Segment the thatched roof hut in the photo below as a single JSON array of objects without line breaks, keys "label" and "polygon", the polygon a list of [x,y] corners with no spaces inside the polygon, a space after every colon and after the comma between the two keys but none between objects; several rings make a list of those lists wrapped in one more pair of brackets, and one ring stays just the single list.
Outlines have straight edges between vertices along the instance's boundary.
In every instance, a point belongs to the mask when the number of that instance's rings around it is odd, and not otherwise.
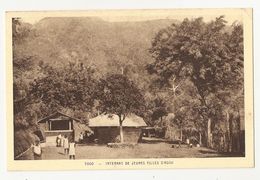
[{"label": "thatched roof hut", "polygon": [[[102,114],[94,118],[90,119],[89,120],[89,127],[94,131],[94,135],[100,144],[101,143],[118,142],[119,140],[119,118],[117,115],[113,114]],[[124,141],[126,142],[133,143],[137,143],[141,135],[141,130],[142,128],[147,126],[147,125],[143,119],[143,118],[138,116],[134,114],[129,114],[131,115],[126,116],[125,120],[124,120],[122,125],[123,127],[124,137]]]}]

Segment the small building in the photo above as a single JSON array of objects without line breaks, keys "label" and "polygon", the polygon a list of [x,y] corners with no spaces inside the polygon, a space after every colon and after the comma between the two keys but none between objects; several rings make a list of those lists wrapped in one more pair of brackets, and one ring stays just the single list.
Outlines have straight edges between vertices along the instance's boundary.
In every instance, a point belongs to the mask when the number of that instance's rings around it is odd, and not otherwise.
[{"label": "small building", "polygon": [[167,127],[146,127],[142,129],[143,136],[146,137],[152,137],[161,138],[165,138],[166,128]]},{"label": "small building", "polygon": [[66,135],[69,139],[70,141],[73,140],[77,142],[79,140],[79,136],[81,132],[83,133],[88,132],[92,132],[90,128],[85,124],[83,123],[78,119],[65,114],[61,112],[58,111],[38,121],[38,124],[42,133],[47,146],[55,146],[56,144],[56,139],[59,134],[60,134],[64,136]]},{"label": "small building", "polygon": [[142,129],[142,133],[143,137],[156,137],[156,132],[154,127],[146,127]]},{"label": "small building", "polygon": [[[117,115],[113,114],[103,114],[91,119],[89,119],[89,126],[94,132],[93,136],[98,142],[99,143],[104,143],[119,142],[120,140],[120,131],[119,118]],[[142,128],[147,126],[147,125],[144,120],[140,117],[134,114],[131,114],[127,116],[126,117],[122,124],[123,128],[124,142],[129,143],[137,143],[140,138],[141,138],[142,134]]]}]

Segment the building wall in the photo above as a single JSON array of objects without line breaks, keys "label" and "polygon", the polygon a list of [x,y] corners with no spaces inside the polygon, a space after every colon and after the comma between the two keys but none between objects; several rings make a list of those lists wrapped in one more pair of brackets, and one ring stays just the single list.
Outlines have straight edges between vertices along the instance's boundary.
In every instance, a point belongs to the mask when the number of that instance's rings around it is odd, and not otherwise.
[{"label": "building wall", "polygon": [[92,138],[97,139],[98,139],[98,143],[102,143],[100,144],[112,142],[117,142],[117,139],[119,139],[119,128],[115,127],[96,127],[98,128],[93,128],[94,132],[94,137]]},{"label": "building wall", "polygon": [[137,143],[139,140],[141,136],[141,128],[129,127],[123,129],[124,133],[124,141],[126,142],[133,143]]},{"label": "building wall", "polygon": [[[94,129],[94,138],[98,139],[98,142],[101,143],[108,143],[119,142],[120,140],[120,134],[119,127],[99,127],[95,128],[91,128]],[[141,128],[129,127],[124,127],[123,130],[124,138],[124,142],[131,143],[137,143],[141,135]]]},{"label": "building wall", "polygon": [[62,134],[60,135],[64,136],[66,135],[69,139],[69,141],[70,141],[74,139],[74,131],[72,130],[63,130],[49,131],[47,127],[46,123],[39,123],[39,127],[41,131],[43,134],[43,136],[45,140],[47,146],[55,146],[56,144],[56,139],[59,134]]}]

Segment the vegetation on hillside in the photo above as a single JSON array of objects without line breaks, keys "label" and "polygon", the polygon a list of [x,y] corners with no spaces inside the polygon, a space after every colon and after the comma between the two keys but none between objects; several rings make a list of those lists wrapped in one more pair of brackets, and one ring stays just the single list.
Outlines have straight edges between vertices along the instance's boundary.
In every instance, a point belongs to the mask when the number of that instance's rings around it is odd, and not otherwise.
[{"label": "vegetation on hillside", "polygon": [[[123,120],[126,114],[134,112],[143,117],[149,125],[159,127],[171,131],[172,127],[177,127],[181,135],[179,139],[192,138],[201,144],[223,151],[243,151],[241,143],[243,122],[243,93],[243,29],[241,24],[235,23],[231,26],[227,26],[224,17],[218,17],[214,21],[204,22],[202,18],[192,19],[185,19],[181,22],[170,20],[161,20],[138,22],[106,22],[96,18],[46,18],[33,25],[23,22],[19,19],[13,19],[13,62],[15,126],[15,134],[23,133],[32,136],[26,145],[16,144],[16,146],[27,147],[34,139],[32,134],[37,128],[37,120],[57,110],[65,111],[80,119],[85,120],[96,115],[100,112],[115,113]],[[21,141],[24,136],[15,136],[15,142]],[[223,140],[224,146],[218,147]]]}]

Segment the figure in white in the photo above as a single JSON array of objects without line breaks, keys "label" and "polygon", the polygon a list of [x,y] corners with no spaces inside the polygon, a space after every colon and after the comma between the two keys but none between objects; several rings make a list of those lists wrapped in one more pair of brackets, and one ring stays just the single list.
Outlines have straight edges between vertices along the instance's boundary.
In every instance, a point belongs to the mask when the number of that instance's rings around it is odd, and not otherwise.
[{"label": "figure in white", "polygon": [[64,148],[64,154],[68,154],[69,152],[69,141],[67,135],[65,135],[64,138],[63,142]]},{"label": "figure in white", "polygon": [[75,159],[75,146],[76,146],[74,141],[73,141],[69,143],[69,159]]}]

